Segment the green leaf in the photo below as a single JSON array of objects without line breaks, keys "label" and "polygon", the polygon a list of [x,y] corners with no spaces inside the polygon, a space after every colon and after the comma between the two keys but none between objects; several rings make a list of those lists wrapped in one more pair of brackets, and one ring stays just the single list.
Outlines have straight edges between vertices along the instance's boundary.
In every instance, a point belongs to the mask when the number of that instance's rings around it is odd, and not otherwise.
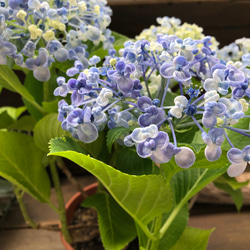
[{"label": "green leaf", "polygon": [[125,36],[119,33],[112,31],[111,35],[114,36],[115,40],[114,45],[114,47],[124,47],[124,43],[129,40],[133,40],[132,39]]},{"label": "green leaf", "polygon": [[6,107],[1,107],[0,110],[0,114],[6,111],[9,116],[14,120],[17,120],[19,116],[27,110],[26,107],[17,107],[19,108],[4,106]]},{"label": "green leaf", "polygon": [[[170,226],[161,240],[160,239],[159,249],[170,249],[179,239],[186,227],[188,222],[189,216],[188,204],[185,204],[178,213]],[[169,216],[170,216],[171,212],[169,212],[163,216],[163,222],[166,221]]]},{"label": "green leaf", "polygon": [[88,156],[72,151],[71,147],[65,141],[65,150],[61,152],[61,148],[57,147],[58,143],[61,145],[64,140],[61,138],[56,138],[51,141],[51,153],[48,155],[55,155],[67,158],[85,169],[98,178],[104,186],[116,201],[135,221],[148,235],[149,233],[146,225],[158,215],[169,211],[172,205],[172,200],[171,189],[162,176],[155,175],[139,176],[129,175],[121,172],[106,164]]},{"label": "green leaf", "polygon": [[58,114],[54,113],[52,113],[45,116],[45,117],[40,120],[39,120],[34,129],[34,140],[37,146],[46,153],[49,152],[49,143],[50,139],[57,137],[59,137],[65,135],[69,135],[69,132],[66,131],[62,129],[60,120],[59,122],[58,119]]},{"label": "green leaf", "polygon": [[26,86],[22,85],[15,73],[9,67],[5,65],[1,65],[0,68],[0,78],[1,86],[11,91],[19,93],[23,98],[42,112],[44,112],[43,110],[35,100],[33,96],[30,93],[25,87]]},{"label": "green leaf", "polygon": [[194,228],[190,227],[187,227],[182,235],[178,241],[171,249],[172,250],[206,250],[207,248],[208,241],[211,234],[214,230],[214,229],[207,230]]},{"label": "green leaf", "polygon": [[44,109],[47,113],[57,113],[58,111],[58,100],[54,100],[56,101],[47,102],[43,102],[42,105]]},{"label": "green leaf", "polygon": [[191,144],[194,136],[197,131],[197,127],[195,126],[191,127],[190,127],[188,132],[184,131],[184,134],[182,131],[181,133],[177,131],[176,134],[176,136],[178,143],[182,143]]},{"label": "green leaf", "polygon": [[[35,101],[40,105],[42,104],[43,98],[43,82],[37,80],[33,75],[33,71],[29,71],[29,72],[26,77],[24,83],[24,85],[29,92],[30,93],[31,93],[34,98]],[[24,98],[23,97],[23,101],[29,112],[37,121],[43,117],[43,112],[40,111],[30,103]]]},{"label": "green leaf", "polygon": [[236,207],[239,212],[241,208],[243,203],[243,195],[241,191],[241,189],[237,189],[235,190],[229,185],[225,183],[220,183],[214,182],[214,185],[218,188],[223,190],[229,194],[234,202]]},{"label": "green leaf", "polygon": [[176,204],[184,204],[193,196],[204,187],[209,183],[216,179],[226,171],[228,166],[224,163],[219,167],[215,169],[203,168],[198,168],[188,169],[184,171],[182,171],[173,176],[171,180],[171,185],[174,191],[176,202]]},{"label": "green leaf", "polygon": [[134,129],[130,128],[118,127],[113,129],[112,129],[108,131],[107,136],[107,145],[109,153],[111,152],[111,149],[113,144],[117,139],[123,135],[125,135],[132,130]]},{"label": "green leaf", "polygon": [[37,121],[36,121],[34,117],[26,115],[24,116],[23,116],[15,122],[8,126],[7,128],[10,129],[25,131],[33,131]]},{"label": "green leaf", "polygon": [[236,190],[241,188],[247,185],[248,185],[249,181],[250,180],[248,180],[244,182],[238,182],[236,179],[236,178],[228,176],[228,175],[226,172],[225,174],[221,176],[213,182],[216,183],[227,184],[234,190]]},{"label": "green leaf", "polygon": [[99,132],[97,140],[91,143],[86,143],[80,142],[84,150],[94,158],[98,159],[106,163],[108,163],[110,160],[110,155],[107,148],[106,143],[106,131],[103,131]]},{"label": "green leaf", "polygon": [[[86,153],[83,148],[82,148],[78,142],[80,142],[81,141],[76,141],[76,140],[70,137],[64,137],[60,138],[60,140],[57,140],[57,142],[56,146],[58,151],[64,151],[68,149],[68,147],[72,150],[76,152],[86,154]],[[51,147],[51,143],[49,146],[50,151],[51,149],[52,151]]]},{"label": "green leaf", "polygon": [[56,60],[53,64],[53,68],[54,67],[58,69],[63,72],[66,72],[69,68],[74,67],[74,62],[73,60],[71,61],[68,60],[62,63],[57,61]]},{"label": "green leaf", "polygon": [[162,236],[171,225],[176,215],[180,210],[188,201],[191,198],[204,187],[209,183],[213,181],[226,172],[227,168],[229,164],[225,160],[226,156],[224,155],[217,161],[212,163],[207,161],[204,156],[202,152],[196,155],[196,161],[193,167],[183,170],[177,166],[173,159],[169,163],[161,165],[165,169],[166,178],[170,180],[171,185],[174,195],[175,201],[174,208],[171,213],[161,230]]},{"label": "green leaf", "polygon": [[87,198],[82,204],[84,206],[88,206],[93,207],[97,210],[98,214],[98,223],[100,231],[102,242],[106,250],[107,249],[118,250],[122,249],[131,241],[136,237],[136,230],[135,225],[133,220],[117,203],[107,192],[100,192],[96,194]]},{"label": "green leaf", "polygon": [[8,111],[3,111],[5,112],[0,113],[0,129],[6,128],[15,122],[10,116],[7,112]]},{"label": "green leaf", "polygon": [[[231,141],[235,147],[240,149],[242,150],[245,146],[249,145],[249,137],[245,136],[233,131],[226,129],[225,129],[228,136]],[[241,118],[237,124],[233,125],[233,127],[243,129],[249,130],[249,118]],[[224,149],[229,150],[231,147],[227,141],[226,139],[222,145],[223,150]],[[246,113],[245,111],[245,115],[250,115],[250,108]]]},{"label": "green leaf", "polygon": [[[117,169],[125,173],[136,175],[148,174],[152,174],[152,162],[151,160],[147,158],[143,158],[139,157],[135,149],[133,148],[123,148],[117,155],[115,166]],[[157,166],[157,169],[159,173],[159,168]]]},{"label": "green leaf", "polygon": [[37,148],[34,142],[32,137],[22,133],[12,132],[0,132],[0,175],[12,183],[18,186],[27,192],[35,198],[41,202],[49,202],[50,196],[50,182],[47,174],[45,168],[42,167],[43,152]]}]

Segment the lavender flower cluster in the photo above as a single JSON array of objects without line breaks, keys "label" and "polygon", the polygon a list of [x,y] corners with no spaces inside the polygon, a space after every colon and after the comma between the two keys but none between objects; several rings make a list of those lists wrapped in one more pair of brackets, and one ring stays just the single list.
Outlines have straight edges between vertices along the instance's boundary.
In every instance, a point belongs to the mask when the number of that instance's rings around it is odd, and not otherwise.
[{"label": "lavender flower cluster", "polygon": [[[72,68],[67,71],[68,76],[72,77],[67,81],[64,77],[57,77],[58,87],[53,94],[65,97],[70,94],[72,103],[68,104],[63,98],[59,103],[59,119],[62,123],[62,127],[71,133],[73,137],[87,143],[95,141],[98,137],[98,132],[108,127],[110,129],[121,127],[130,128],[131,133],[126,135],[123,141],[125,146],[130,147],[135,146],[138,155],[143,158],[150,158],[157,163],[166,163],[174,157],[177,165],[184,169],[192,166],[197,158],[191,148],[177,145],[176,129],[195,125],[200,132],[205,145],[205,158],[211,162],[218,160],[222,153],[222,144],[224,140],[228,142],[231,148],[226,155],[231,163],[227,173],[231,176],[236,176],[242,173],[250,161],[250,144],[241,150],[234,146],[227,133],[230,130],[250,138],[249,129],[237,128],[233,126],[243,119],[250,119],[246,113],[249,109],[250,87],[249,83],[250,75],[250,54],[243,55],[241,64],[228,63],[217,58],[216,52],[211,49],[212,42],[211,37],[207,36],[199,40],[189,38],[181,39],[174,35],[157,34],[157,40],[152,42],[144,40],[126,42],[119,53],[112,49],[99,68],[100,58],[95,57],[90,68],[80,72]],[[175,97],[172,103],[169,98],[169,94]]]},{"label": "lavender flower cluster", "polygon": [[54,61],[63,62],[67,60],[72,60],[77,61],[77,66],[81,70],[89,67],[88,56],[86,41],[92,41],[96,46],[102,41],[104,49],[109,49],[113,48],[114,39],[111,35],[111,31],[107,27],[111,21],[112,10],[107,5],[107,0],[85,0],[81,1],[71,0],[67,1],[61,0],[50,1],[30,0],[9,0],[8,2],[1,1],[0,14],[0,64],[7,64],[7,57],[14,59],[14,62],[19,66],[33,71],[34,77],[40,81],[47,81],[50,77],[50,72],[49,68]]}]

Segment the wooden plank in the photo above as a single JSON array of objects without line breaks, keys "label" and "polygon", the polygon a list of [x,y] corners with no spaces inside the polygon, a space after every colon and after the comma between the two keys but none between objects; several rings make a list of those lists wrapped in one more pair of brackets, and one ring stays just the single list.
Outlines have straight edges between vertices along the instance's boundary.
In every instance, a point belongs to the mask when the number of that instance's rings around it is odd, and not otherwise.
[{"label": "wooden plank", "polygon": [[[192,24],[194,23],[203,28],[205,34],[215,36],[222,46],[223,46],[232,42],[238,38],[250,36],[250,23],[249,14],[250,6],[237,1],[225,3],[219,2],[197,2],[189,3],[185,2],[178,4],[170,3],[133,5],[133,7],[129,6],[121,6],[117,5],[112,7],[113,12],[112,21],[109,27],[111,29],[132,38],[139,34],[144,29],[148,28],[152,25],[158,25],[155,18],[166,16],[180,18],[183,24],[185,22]],[[248,1],[249,5],[250,1]]]},{"label": "wooden plank", "polygon": [[250,226],[249,222],[250,216],[250,208],[248,211],[239,213],[233,212],[227,213],[211,214],[207,215],[191,216],[189,220],[189,226],[205,229],[217,228],[212,234],[209,242],[207,250],[223,249],[232,250],[243,250],[250,249],[250,242],[248,236],[250,233]]},{"label": "wooden plank", "polygon": [[[31,218],[37,223],[41,223],[58,224],[59,222],[59,215],[46,204],[43,204],[39,202],[32,197],[27,194],[25,194],[24,198],[24,202]],[[10,208],[10,209],[4,221],[0,225],[0,229],[21,228],[25,228],[27,226],[23,218],[17,202]],[[77,191],[74,186],[71,185],[66,179],[62,179],[61,182],[62,190],[65,202],[66,203]],[[96,181],[95,177],[91,175],[86,175],[77,178],[78,182],[84,187]],[[57,204],[56,194],[54,189],[52,189],[51,194],[51,201],[55,204]]]},{"label": "wooden plank", "polygon": [[42,230],[24,229],[22,230],[0,230],[0,246],[1,250],[57,250],[65,250],[64,246],[62,245],[59,232],[50,231]]},{"label": "wooden plank", "polygon": [[[190,3],[207,2],[214,2],[218,3],[220,2],[227,3],[231,3],[235,1],[231,0],[108,0],[108,5],[112,6],[115,5],[125,5],[142,4],[150,4],[167,3],[172,3],[176,4],[181,3]],[[247,0],[240,0],[237,2],[249,3],[249,1]]]}]

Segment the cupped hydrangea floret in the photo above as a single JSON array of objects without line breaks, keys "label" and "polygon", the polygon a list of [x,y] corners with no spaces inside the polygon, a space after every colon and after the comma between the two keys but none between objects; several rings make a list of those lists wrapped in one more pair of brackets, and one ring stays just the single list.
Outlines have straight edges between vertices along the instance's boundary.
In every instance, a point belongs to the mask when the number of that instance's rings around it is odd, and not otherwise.
[{"label": "cupped hydrangea floret", "polygon": [[243,173],[245,170],[247,166],[250,162],[250,145],[247,146],[242,149],[244,150],[241,150],[236,148],[232,148],[228,151],[227,155],[228,159],[232,164],[229,167],[227,171],[228,175],[232,177],[235,177]]},{"label": "cupped hydrangea floret", "polygon": [[158,128],[155,124],[152,124],[144,128],[138,128],[134,129],[131,135],[134,142],[137,143],[141,143],[145,141],[146,139],[151,138],[155,138],[158,134],[159,133]]},{"label": "cupped hydrangea floret", "polygon": [[184,96],[176,96],[174,100],[175,106],[170,109],[169,112],[170,115],[175,117],[177,118],[181,118],[182,116],[183,110],[188,104],[188,99]]},{"label": "cupped hydrangea floret", "polygon": [[127,123],[131,120],[132,116],[131,113],[125,110],[120,112],[119,113],[120,107],[115,107],[117,108],[113,108],[107,112],[109,112],[109,118],[108,125],[109,129],[112,129],[116,127],[123,127],[127,128],[129,127],[129,123]]},{"label": "cupped hydrangea floret", "polygon": [[77,79],[71,78],[68,82],[68,87],[71,91],[72,89],[71,100],[72,104],[76,106],[79,106],[84,102],[86,94],[90,93],[92,89],[92,87],[87,85],[86,80],[87,82],[87,77],[85,73],[81,72],[78,77]]},{"label": "cupped hydrangea floret", "polygon": [[150,125],[151,124],[157,124],[164,120],[165,116],[166,116],[165,111],[161,108],[156,107],[155,105],[152,105],[146,108],[145,109],[145,113],[139,116],[138,121],[139,125],[142,127],[146,127]]},{"label": "cupped hydrangea floret", "polygon": [[183,82],[187,81],[191,79],[191,75],[189,71],[189,64],[183,56],[178,56],[174,58],[173,62],[164,62],[160,68],[160,74],[165,78],[173,78],[177,81],[179,82]]},{"label": "cupped hydrangea floret", "polygon": [[207,145],[205,149],[205,157],[206,157],[208,161],[215,161],[219,159],[222,153],[221,144],[223,143],[224,139],[224,130],[221,128],[217,128],[213,127],[215,128],[210,129],[208,133],[204,132],[202,134],[202,138],[203,140]]},{"label": "cupped hydrangea floret", "polygon": [[193,60],[194,56],[194,54],[198,52],[197,49],[197,43],[190,38],[185,38],[184,40],[180,39],[176,39],[174,43],[173,42],[171,47],[177,52],[178,52],[178,55],[185,57],[186,60],[190,62],[191,61]]},{"label": "cupped hydrangea floret", "polygon": [[174,156],[175,158],[176,164],[182,168],[186,168],[184,169],[191,167],[194,163],[196,159],[196,157],[194,153],[190,148],[186,147],[180,147],[181,150]]},{"label": "cupped hydrangea floret", "polygon": [[170,160],[168,157],[168,155],[166,153],[166,148],[169,142],[169,137],[167,133],[162,131],[159,131],[157,136],[153,138],[148,138],[144,141],[138,144],[136,150],[137,148],[137,152],[140,157],[145,158],[150,157],[154,162],[159,163],[164,163]]},{"label": "cupped hydrangea floret", "polygon": [[27,68],[30,70],[33,70],[33,74],[35,78],[42,82],[47,81],[50,79],[50,71],[48,68],[48,54],[46,49],[44,48],[40,48],[39,50],[39,54],[37,58],[31,58],[27,59],[25,63]]},{"label": "cupped hydrangea floret", "polygon": [[211,102],[207,102],[204,106],[205,107],[205,111],[203,114],[202,122],[205,127],[207,128],[211,128],[215,126],[217,122],[217,117],[223,117],[226,112],[227,106],[223,103],[218,102],[220,103],[213,101],[209,101]]},{"label": "cupped hydrangea floret", "polygon": [[67,117],[67,121],[69,125],[75,128],[76,128],[76,133],[79,139],[80,140],[86,143],[89,143],[95,141],[98,137],[98,131],[96,127],[92,122],[91,120],[92,114],[91,108],[87,106],[85,109],[77,108],[74,109]]},{"label": "cupped hydrangea floret", "polygon": [[215,69],[213,73],[213,78],[207,78],[204,83],[204,89],[207,91],[211,91],[215,90],[219,92],[220,94],[225,95],[228,93],[228,90],[230,86],[230,82],[229,81],[225,79],[225,70],[219,69]]},{"label": "cupped hydrangea floret", "polygon": [[109,78],[117,84],[117,86],[118,90],[125,94],[127,94],[132,90],[134,85],[133,81],[130,77],[133,72],[135,72],[135,67],[133,64],[129,63],[130,64],[125,64],[125,62],[121,61],[119,61],[116,65],[116,69],[114,70],[108,70],[107,74]]},{"label": "cupped hydrangea floret", "polygon": [[7,59],[6,56],[11,56],[9,55],[15,54],[16,50],[17,52],[16,46],[11,43],[7,41],[4,41],[1,36],[0,39],[0,64],[5,64],[7,63]]},{"label": "cupped hydrangea floret", "polygon": [[58,77],[57,80],[58,87],[54,90],[53,94],[56,96],[60,96],[65,97],[69,91],[68,84],[67,86],[66,79],[63,77]]},{"label": "cupped hydrangea floret", "polygon": [[99,94],[96,100],[96,103],[101,106],[103,107],[107,105],[109,102],[110,98],[112,98],[113,94],[112,90],[105,88],[103,88]]},{"label": "cupped hydrangea floret", "polygon": [[224,119],[224,123],[228,125],[237,123],[239,119],[244,117],[245,115],[243,111],[243,108],[240,102],[239,101],[232,98],[229,99],[225,98],[221,98],[219,101],[219,103],[221,103],[225,105],[227,109],[226,110],[225,116]]}]

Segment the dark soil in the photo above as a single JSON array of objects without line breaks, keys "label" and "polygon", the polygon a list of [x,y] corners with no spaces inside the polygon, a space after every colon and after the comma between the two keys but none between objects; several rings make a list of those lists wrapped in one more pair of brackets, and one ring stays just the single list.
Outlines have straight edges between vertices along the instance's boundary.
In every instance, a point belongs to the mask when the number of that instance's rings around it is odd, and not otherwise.
[{"label": "dark soil", "polygon": [[[69,226],[70,232],[74,240],[74,242],[72,245],[75,250],[106,250],[103,246],[101,241],[100,236],[98,225],[97,214],[96,210],[92,208],[79,207],[76,211],[76,212],[72,221]],[[139,248],[137,239],[136,239],[130,243],[127,248],[124,249],[128,250],[138,250]]]},{"label": "dark soil", "polygon": [[75,250],[104,250],[100,237],[97,218],[97,213],[95,209],[89,208],[79,207],[76,211],[70,227],[70,232],[74,240],[73,246]]}]

